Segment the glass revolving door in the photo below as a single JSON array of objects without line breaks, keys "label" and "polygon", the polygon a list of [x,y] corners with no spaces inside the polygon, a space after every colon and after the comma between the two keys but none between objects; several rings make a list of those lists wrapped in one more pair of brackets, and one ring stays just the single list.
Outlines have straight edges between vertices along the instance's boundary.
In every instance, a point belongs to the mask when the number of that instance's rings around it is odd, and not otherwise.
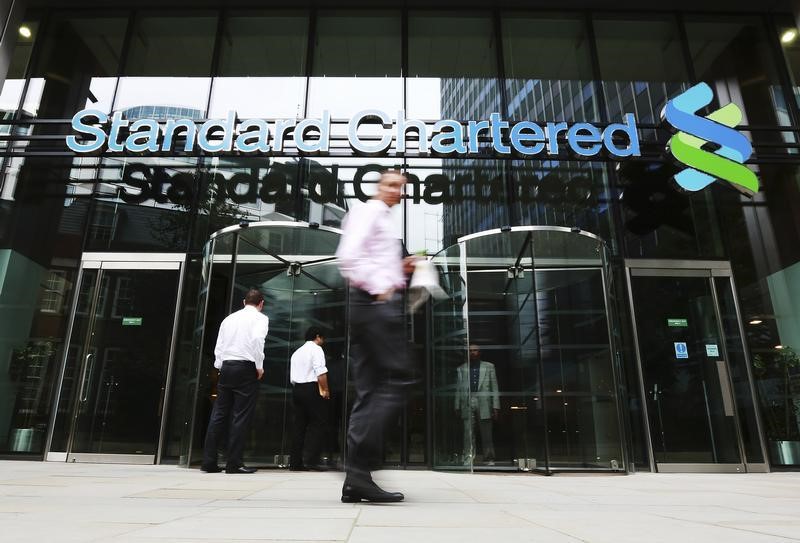
[{"label": "glass revolving door", "polygon": [[431,336],[430,349],[433,416],[433,465],[437,469],[550,471],[557,470],[625,470],[625,460],[617,389],[618,373],[614,360],[608,314],[607,259],[605,243],[591,234],[559,227],[517,227],[472,234],[433,257],[443,285],[450,297],[430,305]]},{"label": "glass revolving door", "polygon": [[293,222],[266,222],[226,228],[214,234],[206,247],[204,266],[205,289],[199,313],[205,312],[205,322],[198,326],[203,336],[199,364],[203,371],[213,375],[199,387],[192,457],[194,464],[200,459],[207,421],[216,393],[213,366],[213,352],[220,323],[228,314],[241,308],[244,295],[249,288],[259,288],[265,296],[264,312],[271,319],[265,347],[264,377],[261,382],[256,412],[245,452],[248,464],[281,467],[288,464],[293,420],[291,385],[289,379],[289,362],[292,352],[303,344],[306,330],[311,326],[319,327],[326,336],[325,351],[331,392],[329,433],[324,453],[332,463],[341,458],[341,441],[345,379],[346,326],[345,321],[346,287],[333,258],[341,234],[336,229]]}]

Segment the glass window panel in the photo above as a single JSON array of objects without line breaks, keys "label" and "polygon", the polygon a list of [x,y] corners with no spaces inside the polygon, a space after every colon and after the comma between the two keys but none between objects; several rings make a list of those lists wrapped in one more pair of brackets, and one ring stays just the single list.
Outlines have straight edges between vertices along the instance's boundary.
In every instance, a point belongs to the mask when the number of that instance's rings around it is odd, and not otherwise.
[{"label": "glass window panel", "polygon": [[42,51],[32,71],[31,81],[24,105],[27,114],[46,118],[69,118],[78,110],[88,107],[106,112],[110,112],[124,38],[128,22],[127,16],[103,15],[76,18],[73,14],[59,14],[52,19],[43,38]]},{"label": "glass window panel", "polygon": [[500,111],[500,90],[497,77],[497,52],[492,19],[489,14],[455,14],[451,12],[410,12],[408,24],[408,45],[407,114],[409,118],[434,119],[487,119],[490,113]]},{"label": "glass window panel", "polygon": [[785,62],[788,69],[791,80],[795,100],[800,106],[800,40],[797,38],[800,37],[795,21],[791,17],[785,16],[776,17],[776,24]]},{"label": "glass window panel", "polygon": [[514,196],[517,203],[520,225],[574,226],[598,236],[611,246],[615,243],[613,230],[614,226],[611,204],[614,200],[608,178],[606,165],[600,162],[578,161],[516,161],[512,162],[512,173]]},{"label": "glass window panel", "polygon": [[200,196],[198,200],[198,219],[192,246],[197,250],[201,249],[212,233],[231,225],[246,222],[274,220],[294,220],[296,215],[298,183],[298,165],[296,160],[288,158],[244,157],[215,157],[203,159],[200,177]]},{"label": "glass window panel", "polygon": [[[111,108],[123,42],[128,22],[127,15],[103,14],[88,16],[77,16],[70,14],[54,14],[46,28],[46,32],[40,37],[41,49],[37,54],[22,107],[22,119],[39,117],[52,119],[69,118],[76,112],[87,107],[109,112]],[[15,129],[19,135],[34,133],[39,135],[64,133],[68,127],[61,125],[42,125],[26,127],[19,124]],[[18,150],[40,146],[52,147],[59,143],[20,141],[14,145]]]},{"label": "glass window panel", "polygon": [[670,163],[648,163],[636,161],[621,163],[616,169],[617,183],[622,189],[617,201],[620,208],[626,257],[665,258],[721,258],[725,256],[721,220],[714,196],[716,190],[729,191],[728,187],[713,186],[704,191],[682,192],[675,189],[672,179],[678,168]]},{"label": "glass window panel", "polygon": [[[301,189],[303,194],[302,209],[298,218],[308,222],[316,222],[322,225],[340,228],[342,219],[347,211],[364,203],[377,193],[377,187],[381,172],[390,169],[401,169],[402,165],[397,159],[383,158],[347,158],[318,157],[311,159],[304,159],[300,162],[302,182]],[[395,225],[397,238],[402,240],[403,224],[402,204],[392,207],[392,219]],[[406,184],[406,195],[409,189]]]},{"label": "glass window panel", "polygon": [[[217,16],[212,13],[200,12],[189,17],[184,13],[171,15],[157,14],[145,14],[136,19],[124,72],[125,77],[121,78],[113,110],[123,112],[127,119],[141,118],[145,116],[162,120],[173,118],[187,118],[199,119],[205,117],[208,104],[211,65],[217,26]],[[137,108],[143,106],[154,106],[154,113],[145,113]]]},{"label": "glass window panel", "polygon": [[406,187],[406,211],[405,234],[407,250],[411,252],[424,251],[433,254],[457,242],[459,237],[509,224],[505,178],[507,162],[498,160],[452,159],[426,159],[409,159],[407,166],[409,181]]},{"label": "glass window panel", "polygon": [[[73,160],[61,158],[36,159],[26,157],[15,164],[13,200],[3,202],[5,213],[0,214],[0,305],[0,352],[4,353],[4,370],[0,375],[0,453],[42,454],[52,408],[53,388],[58,378],[64,356],[64,340],[68,324],[69,310],[75,291],[82,236],[81,226],[86,222],[88,203],[87,198],[67,197],[76,175]],[[64,377],[66,388],[74,381],[74,358],[71,351]]]},{"label": "glass window panel", "polygon": [[226,19],[220,46],[218,76],[214,77],[209,118],[225,117],[229,111],[235,110],[241,118],[302,118],[304,113],[306,56],[308,37],[308,17],[305,13],[259,12],[235,12]]},{"label": "glass window panel", "polygon": [[165,252],[186,250],[192,208],[197,190],[196,172],[198,159],[191,157],[137,158],[116,157],[102,159],[96,178],[86,230],[85,246],[88,251],[120,251]]},{"label": "glass window panel", "polygon": [[[775,60],[771,52],[761,17],[687,17],[685,25],[690,50],[697,78],[711,85],[718,102],[724,104],[730,102],[736,103],[743,111],[742,123],[757,126],[787,126],[791,124],[788,114],[785,96],[778,77]],[[795,140],[791,133],[755,130],[748,134],[756,143],[769,142],[791,142]]]},{"label": "glass window panel", "polygon": [[[27,68],[34,42],[38,37],[39,22],[34,20],[25,20],[20,27],[27,27],[32,32],[27,38],[19,33],[7,74],[0,93],[0,112],[3,120],[8,120],[13,117],[19,105],[23,90]],[[2,125],[0,133],[9,134],[12,130],[11,125]],[[27,116],[23,111],[22,116]]]},{"label": "glass window panel", "polygon": [[[590,58],[589,44],[583,18],[553,15],[523,15],[515,13],[502,16],[503,50],[508,101],[507,114],[509,118],[519,120],[558,121],[598,121],[598,114]],[[527,99],[539,95],[544,99],[535,104]]]},{"label": "glass window panel", "polygon": [[[800,171],[795,164],[763,164],[760,174],[761,191],[751,199],[740,196],[737,192],[721,187],[716,194],[725,241],[730,255],[752,372],[760,405],[761,424],[765,435],[769,461],[774,465],[797,464],[793,453],[800,444],[800,357],[800,328],[797,324],[800,319],[800,221],[796,206],[800,198]],[[736,364],[742,356],[732,351],[729,355]]]},{"label": "glass window panel", "polygon": [[318,117],[327,109],[333,118],[347,118],[364,109],[380,109],[394,118],[403,105],[403,88],[401,76],[402,41],[400,13],[395,11],[366,12],[341,13],[333,12],[321,12],[317,18],[311,77],[309,83],[309,99],[307,116]]},{"label": "glass window panel", "polygon": [[688,76],[681,50],[678,26],[672,18],[643,18],[609,19],[601,18],[595,19],[594,24],[601,76],[609,121],[619,121],[627,113],[633,113],[639,123],[659,123],[661,111],[666,101],[687,86]]}]

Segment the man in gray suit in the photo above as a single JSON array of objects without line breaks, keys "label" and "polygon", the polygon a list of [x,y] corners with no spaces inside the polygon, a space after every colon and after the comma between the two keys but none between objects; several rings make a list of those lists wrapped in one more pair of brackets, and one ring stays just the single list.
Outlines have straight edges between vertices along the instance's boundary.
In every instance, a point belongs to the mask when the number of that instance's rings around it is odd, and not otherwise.
[{"label": "man in gray suit", "polygon": [[463,447],[464,463],[469,465],[474,459],[474,429],[476,421],[480,429],[483,458],[487,465],[494,465],[495,454],[493,443],[492,428],[493,420],[497,419],[500,408],[499,394],[496,373],[494,364],[480,359],[480,348],[473,343],[469,347],[469,362],[457,367],[457,392],[455,400],[455,409],[460,412],[464,425],[464,443]]}]

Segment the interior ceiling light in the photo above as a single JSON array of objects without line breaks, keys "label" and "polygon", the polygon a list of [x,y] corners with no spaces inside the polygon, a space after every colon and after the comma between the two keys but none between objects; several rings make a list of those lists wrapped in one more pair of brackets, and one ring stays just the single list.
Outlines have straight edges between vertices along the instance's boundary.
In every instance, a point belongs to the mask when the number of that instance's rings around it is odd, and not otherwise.
[{"label": "interior ceiling light", "polygon": [[779,344],[779,345],[774,346],[776,347],[774,348],[779,350],[784,348],[784,346]]},{"label": "interior ceiling light", "polygon": [[19,33],[22,37],[26,38],[30,38],[32,34],[31,29],[27,26],[24,25],[19,27]]},{"label": "interior ceiling light", "polygon": [[798,34],[796,29],[789,29],[782,33],[781,38],[780,37],[782,43],[787,44],[792,43],[796,39]]},{"label": "interior ceiling light", "polygon": [[763,321],[760,319],[753,319],[749,321],[750,326],[751,325],[757,325],[762,323]]}]

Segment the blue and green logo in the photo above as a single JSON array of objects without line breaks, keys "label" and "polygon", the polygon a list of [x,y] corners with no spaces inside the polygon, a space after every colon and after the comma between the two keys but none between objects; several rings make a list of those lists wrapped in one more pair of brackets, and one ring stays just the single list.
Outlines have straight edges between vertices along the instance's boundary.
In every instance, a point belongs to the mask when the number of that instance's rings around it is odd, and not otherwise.
[{"label": "blue and green logo", "polygon": [[[749,140],[735,128],[742,121],[742,112],[737,105],[730,103],[710,113],[705,117],[695,114],[701,109],[709,105],[713,98],[712,89],[705,83],[699,83],[667,102],[662,115],[677,131],[668,142],[668,150],[677,161],[687,166],[674,176],[676,183],[686,191],[698,191],[719,179],[727,182],[745,194],[752,195],[758,192],[758,178],[744,163],[752,153],[752,146]],[[709,151],[709,144],[717,148]]]}]

